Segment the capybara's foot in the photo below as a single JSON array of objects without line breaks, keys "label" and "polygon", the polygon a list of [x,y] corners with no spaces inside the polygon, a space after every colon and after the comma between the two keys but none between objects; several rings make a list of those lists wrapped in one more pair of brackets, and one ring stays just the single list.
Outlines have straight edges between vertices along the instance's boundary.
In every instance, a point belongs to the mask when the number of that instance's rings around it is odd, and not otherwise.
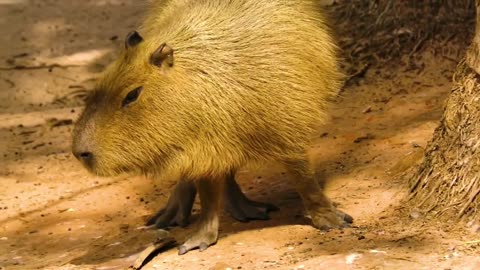
[{"label": "capybara's foot", "polygon": [[146,225],[148,226],[155,225],[156,228],[163,229],[174,226],[186,227],[189,223],[190,212],[180,210],[178,206],[176,207],[167,206],[159,211],[152,217],[147,221]]},{"label": "capybara's foot", "polygon": [[322,208],[317,210],[311,211],[310,210],[311,214],[310,214],[313,225],[317,228],[321,230],[328,230],[336,228],[342,228],[349,227],[352,222],[353,222],[353,218],[349,215],[333,207],[329,208]]},{"label": "capybara's foot", "polygon": [[[158,228],[162,229],[173,226],[179,226],[183,227],[188,226],[192,208],[196,194],[196,189],[195,185],[192,181],[180,180],[174,188],[165,207],[148,220],[146,226],[154,225]],[[225,210],[234,218],[239,221],[244,222],[251,220],[265,220],[269,219],[268,212],[278,210],[277,207],[271,204],[253,201],[247,198],[238,185],[234,177],[234,173],[231,173],[226,182],[224,191],[225,205]]]},{"label": "capybara's foot", "polygon": [[247,198],[245,194],[241,190],[239,186],[235,180],[233,172],[226,179],[224,196],[225,202],[225,209],[231,216],[237,220],[242,222],[246,222],[250,220],[265,220],[269,219],[268,212],[278,210],[276,206],[266,203],[253,201]]},{"label": "capybara's foot", "polygon": [[353,222],[353,218],[349,215],[335,208],[331,202],[325,195],[322,188],[317,180],[317,176],[314,172],[308,158],[305,159],[289,160],[286,163],[289,170],[295,178],[293,182],[303,201],[306,211],[310,215],[313,225],[317,228],[323,230],[328,230],[334,228],[340,228],[347,227]]},{"label": "capybara's foot", "polygon": [[184,244],[179,247],[178,255],[184,255],[189,251],[198,248],[200,252],[206,250],[210,246],[216,243],[218,238],[218,222],[216,226],[209,226],[203,227],[187,240]]},{"label": "capybara's foot", "polygon": [[225,210],[234,218],[239,221],[244,222],[251,220],[268,220],[269,218],[268,212],[278,210],[276,206],[266,203],[253,201],[247,198],[235,200],[235,197],[227,197],[226,200]]},{"label": "capybara's foot", "polygon": [[191,212],[196,195],[196,188],[194,183],[190,181],[184,180],[180,180],[176,185],[173,191],[170,196],[166,206],[147,221],[147,225],[155,225],[155,227],[163,229],[168,227],[177,225],[183,227],[187,226],[189,223],[189,219],[191,215]]},{"label": "capybara's foot", "polygon": [[223,184],[225,183],[224,179],[200,179],[196,181],[196,186],[200,196],[201,210],[201,214],[197,230],[184,244],[179,247],[179,255],[182,255],[193,249],[199,248],[201,252],[217,242],[219,225],[219,211],[221,199],[223,195],[224,188]]}]

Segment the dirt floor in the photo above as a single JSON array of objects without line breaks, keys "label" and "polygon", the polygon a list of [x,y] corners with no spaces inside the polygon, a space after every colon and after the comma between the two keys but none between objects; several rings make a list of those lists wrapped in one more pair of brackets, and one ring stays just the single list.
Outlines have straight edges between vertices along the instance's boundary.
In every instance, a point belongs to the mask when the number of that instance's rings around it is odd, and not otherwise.
[{"label": "dirt floor", "polygon": [[[142,177],[99,178],[88,174],[70,153],[72,123],[80,113],[85,90],[90,90],[96,77],[123,44],[125,34],[135,28],[145,7],[132,0],[97,0],[75,1],[47,0],[0,0],[0,269],[121,269],[130,264],[135,254],[165,232],[142,229],[145,219],[165,204],[174,181],[170,179],[149,179]],[[222,218],[219,242],[204,252],[194,251],[178,257],[176,247],[163,251],[151,260],[143,269],[462,269],[480,269],[480,243],[478,235],[447,222],[426,221],[420,212],[407,210],[403,207],[408,191],[406,179],[396,177],[426,145],[441,116],[443,103],[451,87],[451,78],[457,62],[465,48],[466,42],[449,48],[447,55],[440,56],[428,48],[422,51],[421,64],[413,68],[404,64],[371,66],[363,76],[350,82],[333,108],[331,121],[320,131],[311,152],[327,182],[327,194],[355,219],[353,228],[323,232],[313,228],[304,216],[299,197],[287,183],[288,175],[274,166],[243,170],[238,174],[239,183],[250,198],[274,203],[281,210],[271,213],[271,220],[240,223],[225,214]],[[175,228],[169,232],[181,243],[191,231],[191,227]],[[199,214],[198,203],[194,211]]]}]

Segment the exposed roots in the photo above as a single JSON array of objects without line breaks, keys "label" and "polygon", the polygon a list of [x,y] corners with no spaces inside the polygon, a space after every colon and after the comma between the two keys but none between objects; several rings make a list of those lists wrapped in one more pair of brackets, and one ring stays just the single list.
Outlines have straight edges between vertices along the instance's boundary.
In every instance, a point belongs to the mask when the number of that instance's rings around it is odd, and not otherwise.
[{"label": "exposed roots", "polygon": [[462,61],[459,65],[454,76],[454,85],[452,92],[447,101],[445,110],[440,125],[435,131],[433,139],[426,148],[424,161],[420,166],[415,176],[410,179],[412,205],[421,210],[436,217],[443,217],[447,219],[458,219],[465,218],[477,220],[480,216],[478,213],[480,209],[480,77]]},{"label": "exposed roots", "polygon": [[[391,66],[400,65],[414,69],[422,66],[422,57],[427,52],[434,57],[441,57],[456,62],[460,61],[465,55],[465,49],[472,38],[475,25],[475,0],[436,0],[424,1],[404,0],[400,1],[388,0],[365,1],[361,0],[339,1],[333,7],[333,13],[336,19],[336,30],[341,32],[340,45],[344,51],[345,69],[350,76],[347,84],[363,76],[369,69],[387,64]],[[461,218],[478,219],[480,207],[480,78],[461,61],[454,77],[454,87],[448,100],[441,124],[436,130],[433,139],[427,147],[425,156],[417,171],[410,170],[410,181],[412,207],[437,217],[461,219]]]}]

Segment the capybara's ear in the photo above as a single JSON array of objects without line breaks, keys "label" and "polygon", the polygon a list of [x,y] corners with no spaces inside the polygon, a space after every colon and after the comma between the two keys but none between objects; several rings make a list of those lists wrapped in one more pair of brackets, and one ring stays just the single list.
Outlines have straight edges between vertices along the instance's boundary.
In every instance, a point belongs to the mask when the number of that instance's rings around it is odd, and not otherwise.
[{"label": "capybara's ear", "polygon": [[165,43],[164,43],[159,46],[151,56],[150,59],[150,63],[156,66],[161,67],[162,65],[166,65],[170,67],[173,66],[174,62],[174,51],[170,46]]},{"label": "capybara's ear", "polygon": [[133,31],[129,33],[128,33],[125,40],[125,48],[129,48],[134,47],[143,41],[143,39],[137,31]]}]

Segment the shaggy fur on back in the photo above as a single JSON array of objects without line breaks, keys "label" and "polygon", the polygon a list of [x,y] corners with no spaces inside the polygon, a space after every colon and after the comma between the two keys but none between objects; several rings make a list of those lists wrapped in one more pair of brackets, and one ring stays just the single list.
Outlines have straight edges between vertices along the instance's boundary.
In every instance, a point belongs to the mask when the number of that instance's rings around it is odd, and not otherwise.
[{"label": "shaggy fur on back", "polygon": [[[330,100],[338,93],[343,77],[337,65],[336,49],[317,1],[307,0],[158,0],[152,2],[149,12],[138,31],[145,41],[123,51],[118,59],[106,70],[76,127],[74,140],[90,140],[96,156],[96,164],[92,170],[101,175],[111,175],[123,172],[152,172],[172,169],[192,178],[220,175],[249,163],[267,160],[287,161],[303,156],[317,127],[326,117],[325,113]],[[174,63],[172,67],[152,65],[149,60],[151,55],[164,42],[174,50]],[[120,106],[127,93],[137,87],[143,88],[138,100],[126,107]]]}]

